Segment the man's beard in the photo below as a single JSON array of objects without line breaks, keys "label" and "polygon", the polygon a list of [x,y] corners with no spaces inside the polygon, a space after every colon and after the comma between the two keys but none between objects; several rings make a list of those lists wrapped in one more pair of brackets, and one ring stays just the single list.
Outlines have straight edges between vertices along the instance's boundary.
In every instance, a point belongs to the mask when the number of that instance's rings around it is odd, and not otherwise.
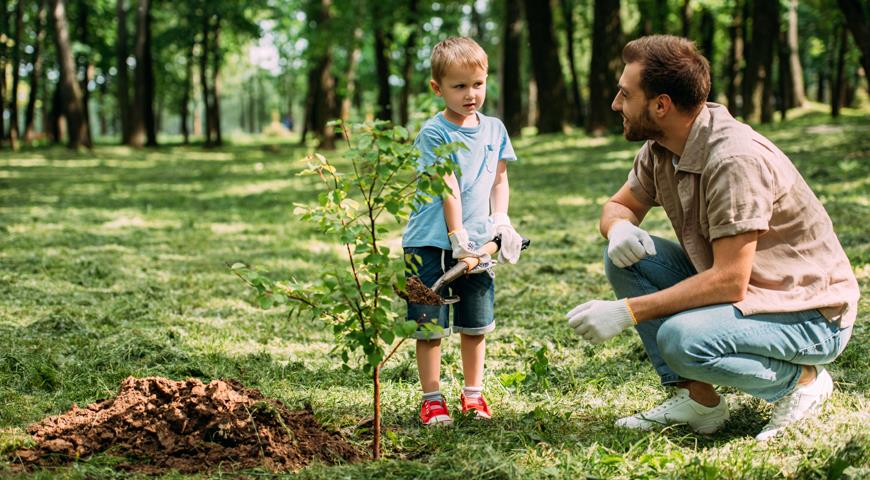
[{"label": "man's beard", "polygon": [[655,140],[663,137],[663,132],[654,122],[648,111],[645,108],[642,113],[635,122],[624,116],[625,121],[624,128],[624,135],[627,140],[632,141],[636,141]]}]

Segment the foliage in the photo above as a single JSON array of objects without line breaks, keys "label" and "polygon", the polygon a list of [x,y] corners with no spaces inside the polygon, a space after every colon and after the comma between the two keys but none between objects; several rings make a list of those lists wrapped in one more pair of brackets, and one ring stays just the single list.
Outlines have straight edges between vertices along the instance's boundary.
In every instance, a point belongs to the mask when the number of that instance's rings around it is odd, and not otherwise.
[{"label": "foliage", "polygon": [[310,311],[313,316],[329,322],[337,341],[336,350],[347,368],[354,352],[361,350],[365,359],[362,367],[369,375],[385,361],[385,345],[390,346],[396,339],[410,336],[418,328],[416,323],[398,317],[393,289],[404,290],[404,261],[402,256],[391,255],[390,248],[383,244],[383,237],[389,230],[383,224],[388,216],[402,224],[414,207],[444,193],[445,187],[442,177],[453,169],[447,158],[459,146],[451,143],[436,152],[442,160],[417,169],[419,151],[409,140],[408,130],[401,126],[393,126],[387,121],[356,126],[352,142],[346,129],[349,146],[345,155],[351,166],[350,172],[342,172],[324,156],[316,153],[308,156],[308,168],[299,174],[319,177],[327,189],[319,194],[317,207],[296,203],[295,213],[304,221],[312,222],[342,245],[349,269],[324,272],[323,278],[313,282],[292,281],[275,283],[240,262],[232,268],[257,290],[260,307],[269,307],[283,298]]}]

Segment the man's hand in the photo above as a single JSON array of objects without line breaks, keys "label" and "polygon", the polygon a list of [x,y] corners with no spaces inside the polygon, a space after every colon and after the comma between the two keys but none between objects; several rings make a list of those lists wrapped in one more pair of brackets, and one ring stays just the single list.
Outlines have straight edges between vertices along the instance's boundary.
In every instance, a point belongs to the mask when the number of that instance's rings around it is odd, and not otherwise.
[{"label": "man's hand", "polygon": [[593,300],[577,306],[567,313],[568,323],[570,327],[574,329],[576,333],[591,343],[596,344],[602,343],[618,334],[635,323],[626,299],[611,301]]},{"label": "man's hand", "polygon": [[639,228],[626,220],[616,222],[612,225],[608,233],[609,244],[607,253],[612,262],[618,267],[623,268],[629,267],[647,256],[656,254],[655,246],[651,237],[647,232]]},{"label": "man's hand", "polygon": [[499,212],[494,214],[490,217],[493,227],[493,234],[501,236],[501,245],[498,258],[499,261],[514,264],[519,260],[522,247],[522,238],[513,227],[507,214]]}]

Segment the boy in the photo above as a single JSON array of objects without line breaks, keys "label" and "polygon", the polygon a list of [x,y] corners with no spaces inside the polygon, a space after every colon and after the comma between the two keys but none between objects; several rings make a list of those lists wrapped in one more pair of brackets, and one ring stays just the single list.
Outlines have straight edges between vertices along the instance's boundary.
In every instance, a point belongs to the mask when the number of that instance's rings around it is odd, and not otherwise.
[{"label": "boy", "polygon": [[420,330],[415,334],[417,361],[423,396],[420,418],[423,425],[448,424],[452,423],[444,398],[439,391],[441,340],[452,332],[460,333],[462,362],[465,385],[460,398],[463,413],[473,411],[477,418],[491,418],[492,413],[482,394],[482,383],[485,349],[484,335],[495,329],[493,314],[494,287],[491,258],[478,249],[499,233],[503,238],[499,259],[514,264],[520,255],[520,238],[507,216],[509,197],[507,161],[517,160],[505,128],[500,120],[479,113],[485,99],[488,59],[481,47],[470,38],[446,38],[434,48],[431,57],[432,78],[429,85],[437,96],[444,98],[446,108],[425,123],[414,142],[421,152],[420,163],[429,164],[435,161],[434,148],[452,142],[463,142],[467,148],[450,156],[459,168],[456,173],[445,176],[448,193],[425,204],[412,214],[403,237],[405,256],[409,264],[408,275],[415,274],[429,287],[461,258],[480,257],[482,267],[473,271],[491,273],[467,275],[453,282],[450,287],[460,300],[453,308],[453,325],[448,324],[448,306],[442,306],[438,322],[444,331],[437,333]]}]

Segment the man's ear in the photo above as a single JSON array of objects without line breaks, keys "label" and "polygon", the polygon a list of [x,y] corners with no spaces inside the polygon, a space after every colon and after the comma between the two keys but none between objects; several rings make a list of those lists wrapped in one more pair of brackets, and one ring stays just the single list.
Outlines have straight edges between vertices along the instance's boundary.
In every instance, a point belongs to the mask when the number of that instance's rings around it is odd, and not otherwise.
[{"label": "man's ear", "polygon": [[654,106],[655,110],[654,113],[657,118],[663,118],[670,112],[673,107],[672,100],[669,95],[665,94],[661,94],[656,97],[656,100]]},{"label": "man's ear", "polygon": [[440,87],[437,82],[433,79],[430,79],[429,85],[431,89],[436,96],[442,96],[442,93]]}]

